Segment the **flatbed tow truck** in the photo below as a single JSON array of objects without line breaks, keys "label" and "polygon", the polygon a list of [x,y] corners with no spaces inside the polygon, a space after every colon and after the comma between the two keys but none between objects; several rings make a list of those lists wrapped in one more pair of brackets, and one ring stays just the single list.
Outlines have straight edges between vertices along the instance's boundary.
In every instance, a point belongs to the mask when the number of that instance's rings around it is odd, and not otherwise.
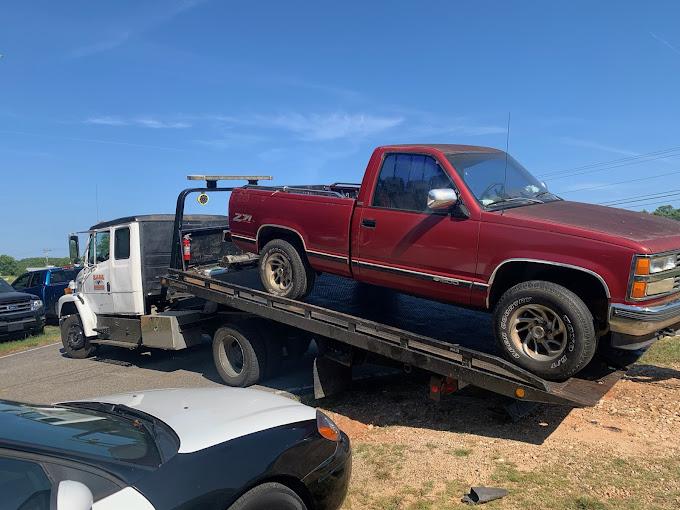
[{"label": "flatbed tow truck", "polygon": [[[401,365],[407,371],[419,369],[431,374],[430,396],[436,400],[469,384],[509,397],[511,403],[505,408],[513,420],[519,419],[539,403],[557,404],[578,407],[594,406],[625,373],[625,368],[613,367],[606,361],[595,359],[586,370],[562,382],[548,381],[491,354],[391,325],[343,312],[338,299],[334,304],[327,300],[320,306],[314,303],[314,294],[303,302],[276,296],[244,284],[246,274],[257,277],[252,255],[227,255],[216,261],[203,251],[194,261],[194,242],[218,236],[222,243],[230,243],[229,227],[189,227],[184,222],[185,199],[191,194],[203,195],[233,191],[233,187],[217,187],[217,181],[227,179],[246,179],[252,185],[266,176],[189,176],[189,180],[206,180],[206,187],[186,188],[178,197],[174,225],[170,268],[161,283],[171,292],[188,294],[206,301],[203,314],[221,314],[222,320],[213,333],[213,354],[218,371],[228,385],[248,385],[274,373],[281,360],[280,346],[271,346],[285,325],[306,333],[317,341],[319,352],[314,362],[314,392],[317,399],[339,391],[351,382],[351,366],[381,359],[391,365]],[[185,257],[184,246],[191,240],[191,255]],[[204,246],[216,246],[215,242],[203,242]]]}]

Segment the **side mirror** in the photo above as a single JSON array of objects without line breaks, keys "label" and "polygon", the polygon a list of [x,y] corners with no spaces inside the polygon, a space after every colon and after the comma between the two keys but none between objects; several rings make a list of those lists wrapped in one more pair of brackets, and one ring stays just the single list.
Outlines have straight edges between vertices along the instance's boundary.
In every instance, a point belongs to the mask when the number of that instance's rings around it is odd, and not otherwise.
[{"label": "side mirror", "polygon": [[89,488],[81,482],[70,480],[64,480],[57,485],[53,485],[50,504],[50,510],[91,510],[93,503],[93,495]]},{"label": "side mirror", "polygon": [[433,189],[428,192],[427,207],[433,210],[440,210],[447,209],[456,204],[458,200],[458,195],[456,191],[450,188],[446,188],[442,189]]},{"label": "side mirror", "polygon": [[69,237],[69,257],[72,264],[80,264],[79,251],[80,253],[79,246],[79,239],[77,235],[71,234]]}]

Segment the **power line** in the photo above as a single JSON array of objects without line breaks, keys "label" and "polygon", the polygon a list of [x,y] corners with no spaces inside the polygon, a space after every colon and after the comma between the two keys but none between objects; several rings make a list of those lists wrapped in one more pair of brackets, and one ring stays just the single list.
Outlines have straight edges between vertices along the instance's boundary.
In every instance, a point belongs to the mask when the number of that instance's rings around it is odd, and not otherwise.
[{"label": "power line", "polygon": [[667,173],[654,176],[646,177],[613,183],[583,188],[561,192],[557,192],[558,195],[562,195],[564,194],[595,189],[633,182],[635,182],[673,175],[680,174],[680,170],[675,172]]},{"label": "power line", "polygon": [[562,175],[550,178],[551,182],[552,181],[559,179],[571,177],[584,174],[594,173],[598,172],[637,164],[644,163],[660,159],[664,159],[670,156],[676,156],[680,155],[680,153],[676,154],[663,156],[659,156],[655,158],[652,158],[641,161],[635,161],[607,167],[603,168],[599,168],[591,170],[587,170],[580,172],[571,173],[567,175]]},{"label": "power line", "polygon": [[641,204],[634,206],[623,207],[619,207],[619,208],[626,209],[630,209],[655,205],[672,205],[672,204],[680,199],[673,199],[675,200],[668,201],[664,201],[654,202],[646,204]]},{"label": "power line", "polygon": [[598,163],[577,167],[562,170],[552,171],[542,174],[536,175],[539,177],[543,177],[562,174],[577,170],[581,170],[599,167],[602,166],[607,166],[611,164],[636,160],[646,158],[650,156],[655,156],[661,154],[666,154],[665,157],[680,155],[680,153],[669,155],[665,153],[680,151],[680,147],[672,148],[651,152],[629,157],[616,159]]},{"label": "power line", "polygon": [[631,197],[623,199],[619,199],[600,203],[597,205],[615,205],[620,203],[635,202],[641,201],[650,200],[678,195],[680,195],[680,190],[667,190],[669,191],[649,194],[647,195],[640,195],[636,197]]}]

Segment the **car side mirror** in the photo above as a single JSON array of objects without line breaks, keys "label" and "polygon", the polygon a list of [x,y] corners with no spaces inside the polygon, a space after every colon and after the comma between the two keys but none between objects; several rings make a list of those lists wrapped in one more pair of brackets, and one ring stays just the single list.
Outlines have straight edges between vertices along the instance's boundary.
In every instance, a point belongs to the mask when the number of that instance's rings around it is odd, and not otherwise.
[{"label": "car side mirror", "polygon": [[456,204],[459,198],[457,192],[450,188],[445,188],[441,189],[433,189],[428,192],[427,207],[433,210],[440,210],[447,209]]},{"label": "car side mirror", "polygon": [[93,495],[89,488],[81,482],[70,480],[65,480],[56,485],[53,485],[50,500],[50,510],[91,510],[93,503]]},{"label": "car side mirror", "polygon": [[80,264],[79,251],[79,240],[78,235],[72,234],[69,237],[69,254],[70,260],[72,264]]}]

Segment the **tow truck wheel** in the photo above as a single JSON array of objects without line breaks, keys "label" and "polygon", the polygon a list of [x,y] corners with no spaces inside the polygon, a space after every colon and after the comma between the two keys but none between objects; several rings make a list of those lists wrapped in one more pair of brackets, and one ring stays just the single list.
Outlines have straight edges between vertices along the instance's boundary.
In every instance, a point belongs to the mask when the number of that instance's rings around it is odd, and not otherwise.
[{"label": "tow truck wheel", "polygon": [[237,387],[245,387],[255,384],[264,376],[266,369],[266,350],[259,331],[251,321],[247,320],[233,325],[220,327],[216,332],[213,338],[213,355],[216,368],[220,376],[227,385]]},{"label": "tow truck wheel", "polygon": [[495,308],[493,316],[493,330],[497,346],[505,358],[538,376],[553,380],[560,380],[568,378],[583,369],[593,358],[597,345],[597,338],[593,316],[585,304],[576,294],[561,286],[551,282],[535,280],[517,284],[504,293]]},{"label": "tow truck wheel", "polygon": [[61,333],[62,343],[65,350],[70,357],[78,359],[83,359],[91,356],[96,352],[97,346],[90,343],[88,339],[85,335],[78,315],[71,315],[64,320],[61,324]]},{"label": "tow truck wheel", "polygon": [[310,293],[314,284],[315,274],[295,247],[287,241],[282,239],[274,239],[266,244],[261,253],[259,264],[259,273],[263,286],[268,292],[277,296],[293,299],[302,299]]}]

